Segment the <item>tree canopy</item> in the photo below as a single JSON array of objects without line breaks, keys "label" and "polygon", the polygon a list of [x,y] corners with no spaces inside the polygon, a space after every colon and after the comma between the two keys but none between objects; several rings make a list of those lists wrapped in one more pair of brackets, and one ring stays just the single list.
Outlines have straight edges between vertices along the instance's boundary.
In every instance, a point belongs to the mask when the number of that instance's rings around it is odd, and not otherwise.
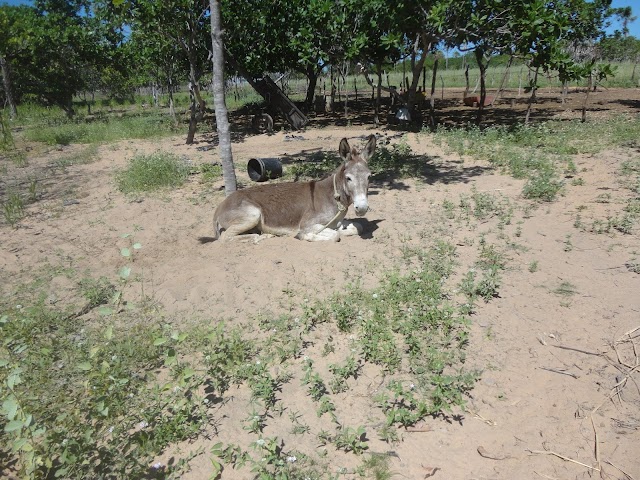
[{"label": "tree canopy", "polygon": [[[311,103],[319,75],[329,66],[361,63],[366,66],[387,65],[406,59],[410,62],[412,77],[408,95],[414,94],[427,56],[444,48],[464,53],[471,51],[481,66],[499,55],[521,59],[533,69],[557,70],[563,79],[573,79],[588,75],[590,66],[604,54],[616,59],[634,59],[638,56],[634,38],[627,36],[628,23],[634,19],[630,8],[613,9],[610,0],[507,0],[400,0],[393,2],[381,0],[221,0],[221,19],[229,73],[260,75],[270,72],[294,71],[308,78],[307,104]],[[209,2],[204,0],[36,0],[32,6],[0,6],[0,61],[3,79],[0,93],[9,104],[28,98],[58,106],[73,115],[72,99],[81,92],[101,90],[113,95],[124,95],[136,86],[154,83],[164,85],[186,79],[197,85],[203,73],[210,70],[211,40]],[[616,36],[606,38],[604,30],[611,18],[617,18],[624,28]],[[205,103],[198,98],[202,110]]]}]

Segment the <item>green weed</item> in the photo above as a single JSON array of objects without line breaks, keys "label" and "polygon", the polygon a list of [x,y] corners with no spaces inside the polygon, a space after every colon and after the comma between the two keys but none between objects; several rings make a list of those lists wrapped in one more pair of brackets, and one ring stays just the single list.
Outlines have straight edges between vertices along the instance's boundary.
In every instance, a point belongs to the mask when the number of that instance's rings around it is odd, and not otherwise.
[{"label": "green weed", "polygon": [[626,268],[630,271],[637,274],[640,274],[640,260],[633,258],[625,263]]},{"label": "green weed", "polygon": [[102,115],[90,122],[79,118],[74,120],[56,119],[43,125],[34,125],[25,131],[25,139],[29,141],[41,142],[51,145],[68,145],[74,143],[96,143],[113,142],[126,139],[146,139],[176,134],[170,116],[152,113],[139,115],[130,115],[118,117]]},{"label": "green weed", "polygon": [[149,155],[139,155],[131,159],[127,168],[121,171],[116,175],[116,179],[119,190],[124,193],[146,192],[153,191],[163,188],[173,188],[181,186],[185,181],[189,173],[189,167],[175,155],[170,153],[160,151]]},{"label": "green weed", "polygon": [[[517,178],[529,179],[523,193],[525,197],[545,201],[553,201],[563,186],[557,175],[557,170],[573,175],[577,170],[572,156],[578,154],[594,154],[611,145],[619,145],[637,139],[640,134],[640,120],[630,116],[618,116],[598,123],[606,140],[602,142],[593,142],[593,127],[576,122],[551,121],[529,126],[520,125],[511,127],[490,127],[482,130],[476,127],[465,129],[448,130],[442,129],[437,132],[435,138],[436,142],[445,143],[453,151],[461,155],[469,155],[475,158],[486,160]],[[582,184],[578,178],[573,184]],[[627,169],[633,168],[630,163]]]},{"label": "green weed", "polygon": [[376,480],[390,480],[394,475],[391,470],[389,458],[388,454],[381,454],[373,453],[364,459],[362,466],[364,470],[364,477]]},{"label": "green weed", "polygon": [[555,172],[550,169],[543,169],[545,170],[539,171],[529,178],[523,189],[523,195],[525,198],[549,202],[554,200],[563,187],[563,183],[557,178]]},{"label": "green weed", "polygon": [[53,476],[71,478],[142,476],[147,473],[149,461],[169,444],[189,438],[197,434],[207,421],[198,392],[202,380],[196,375],[173,376],[170,382],[171,388],[152,387],[148,382],[151,376],[150,367],[162,365],[162,352],[154,344],[154,336],[161,332],[149,324],[134,324],[127,327],[117,327],[111,324],[92,327],[84,321],[59,311],[51,310],[42,302],[10,309],[0,322],[0,330],[3,340],[0,350],[0,382],[4,430],[1,434],[3,455],[16,461],[21,476],[36,477]]},{"label": "green weed", "polygon": [[565,238],[563,250],[566,252],[568,252],[572,251],[574,247],[571,241],[571,236],[569,233]]},{"label": "green weed", "polygon": [[199,166],[199,171],[202,175],[202,182],[209,182],[214,181],[218,179],[222,176],[222,166],[216,163],[204,163]]},{"label": "green weed", "polygon": [[5,220],[10,226],[15,227],[18,222],[24,217],[24,209],[25,205],[22,197],[19,193],[13,192],[9,192],[5,200],[0,205]]},{"label": "green weed", "polygon": [[560,285],[553,290],[556,295],[568,297],[572,296],[578,293],[577,289],[574,285],[567,281],[563,281]]},{"label": "green weed", "polygon": [[97,145],[90,145],[90,146],[83,148],[72,154],[64,156],[54,161],[55,166],[59,168],[65,168],[74,165],[82,165],[86,164],[91,163],[97,159],[98,148]]},{"label": "green weed", "polygon": [[366,432],[364,427],[360,426],[356,429],[349,427],[342,426],[336,434],[333,440],[336,448],[343,450],[346,452],[352,452],[359,456],[370,447],[367,444]]}]

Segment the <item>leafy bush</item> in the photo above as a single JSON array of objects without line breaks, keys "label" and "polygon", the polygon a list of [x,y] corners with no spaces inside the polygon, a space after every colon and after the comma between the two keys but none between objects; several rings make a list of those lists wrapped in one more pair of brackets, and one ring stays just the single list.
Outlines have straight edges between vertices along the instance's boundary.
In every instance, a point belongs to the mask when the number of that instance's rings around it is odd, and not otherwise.
[{"label": "leafy bush", "polygon": [[[186,365],[172,365],[165,346],[153,339],[163,335],[160,329],[149,324],[119,327],[109,324],[96,328],[79,319],[60,311],[50,310],[43,301],[30,305],[5,308],[6,314],[0,318],[0,403],[0,456],[16,462],[15,467],[20,476],[26,478],[137,478],[150,476],[150,461],[169,444],[194,436],[207,422],[197,390],[202,382]],[[170,382],[178,388],[161,388],[150,369],[162,366],[163,361],[171,367]],[[101,279],[86,291],[91,303],[102,303],[105,281]]]},{"label": "leafy bush", "polygon": [[553,170],[546,169],[537,172],[529,178],[523,189],[523,196],[526,198],[550,202],[554,200],[564,185],[555,175]]}]

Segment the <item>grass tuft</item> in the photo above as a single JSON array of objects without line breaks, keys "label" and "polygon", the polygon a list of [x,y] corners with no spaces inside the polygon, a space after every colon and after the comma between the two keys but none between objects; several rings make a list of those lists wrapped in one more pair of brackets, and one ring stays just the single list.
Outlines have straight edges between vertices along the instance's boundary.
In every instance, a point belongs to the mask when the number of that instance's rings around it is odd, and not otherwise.
[{"label": "grass tuft", "polygon": [[80,118],[75,120],[59,119],[54,119],[36,128],[32,124],[25,134],[25,139],[29,141],[41,142],[51,145],[68,145],[74,143],[95,143],[112,142],[127,139],[141,139],[162,137],[175,134],[176,131],[168,116],[157,113],[152,114],[132,115],[114,118],[105,116],[101,116],[90,122]]},{"label": "grass tuft", "polygon": [[[468,155],[478,159],[485,160],[516,178],[528,180],[523,191],[524,197],[544,201],[553,201],[561,191],[563,184],[559,172],[573,175],[577,169],[571,157],[578,154],[595,154],[610,146],[636,141],[640,134],[640,118],[625,116],[617,116],[604,120],[599,120],[597,126],[575,122],[552,121],[533,125],[500,126],[483,129],[475,127],[467,129],[439,130],[436,134],[435,140],[447,144],[450,149],[460,155]],[[623,168],[632,173],[637,164],[630,162]],[[594,141],[594,127],[598,130],[598,142]]]},{"label": "grass tuft", "polygon": [[119,190],[124,193],[147,192],[153,191],[164,188],[179,187],[184,183],[190,171],[190,167],[183,162],[174,154],[159,151],[149,155],[138,155],[131,160],[128,167],[116,175],[116,179]]}]

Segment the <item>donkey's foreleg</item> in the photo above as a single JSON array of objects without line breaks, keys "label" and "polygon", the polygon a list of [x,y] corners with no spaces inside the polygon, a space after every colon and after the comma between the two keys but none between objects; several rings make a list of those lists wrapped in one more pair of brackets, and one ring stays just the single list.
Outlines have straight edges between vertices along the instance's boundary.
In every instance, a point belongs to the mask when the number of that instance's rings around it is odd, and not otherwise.
[{"label": "donkey's foreleg", "polygon": [[325,226],[321,224],[317,224],[310,227],[307,231],[301,232],[296,237],[303,240],[312,241],[332,241],[336,242],[340,240],[340,233],[334,229],[328,228],[324,228]]},{"label": "donkey's foreleg", "polygon": [[355,221],[349,221],[343,220],[339,226],[338,231],[341,237],[344,236],[352,236],[361,235],[364,230],[362,226],[359,222]]}]

